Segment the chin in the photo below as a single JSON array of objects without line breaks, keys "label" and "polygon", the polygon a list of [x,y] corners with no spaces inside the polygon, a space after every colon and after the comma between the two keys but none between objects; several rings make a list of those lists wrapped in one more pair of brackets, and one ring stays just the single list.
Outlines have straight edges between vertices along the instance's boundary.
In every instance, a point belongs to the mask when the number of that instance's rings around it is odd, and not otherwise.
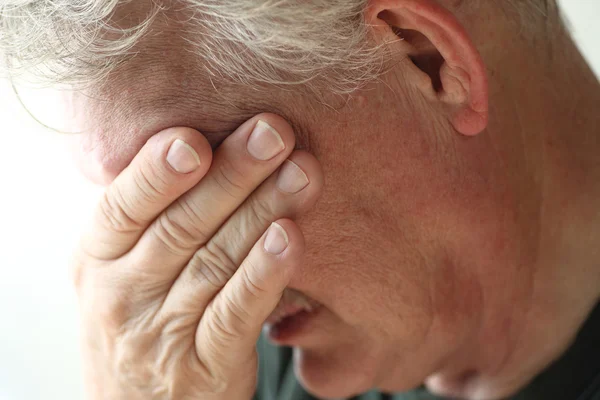
[{"label": "chin", "polygon": [[328,399],[350,398],[370,390],[373,386],[373,374],[364,371],[360,369],[349,369],[347,364],[342,368],[337,368],[329,357],[316,354],[311,351],[298,348],[294,348],[294,370],[298,380],[307,391],[317,398]]}]

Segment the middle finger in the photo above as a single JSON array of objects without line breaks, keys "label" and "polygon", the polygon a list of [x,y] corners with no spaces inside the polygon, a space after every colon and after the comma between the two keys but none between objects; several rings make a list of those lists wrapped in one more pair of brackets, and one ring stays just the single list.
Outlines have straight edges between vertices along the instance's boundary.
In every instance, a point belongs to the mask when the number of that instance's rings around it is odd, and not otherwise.
[{"label": "middle finger", "polygon": [[[139,262],[124,263],[132,268],[142,268],[142,271],[128,271],[145,277],[150,285],[168,284],[176,278],[198,248],[204,245],[257,187],[277,169],[293,150],[295,142],[293,131],[287,122],[280,117],[270,114],[261,114],[244,123],[219,146],[214,155],[211,167],[205,177],[193,188],[174,202],[155,220],[142,236],[128,256]],[[148,260],[142,264],[138,260]]]},{"label": "middle finger", "polygon": [[320,195],[324,184],[321,166],[314,156],[306,152],[296,150],[282,166],[279,172],[268,179],[247,199],[211,239],[207,244],[197,251],[172,286],[162,306],[163,315],[202,313],[212,298],[229,281],[248,254],[255,243],[273,222],[283,217],[292,218],[308,210],[312,207]]}]

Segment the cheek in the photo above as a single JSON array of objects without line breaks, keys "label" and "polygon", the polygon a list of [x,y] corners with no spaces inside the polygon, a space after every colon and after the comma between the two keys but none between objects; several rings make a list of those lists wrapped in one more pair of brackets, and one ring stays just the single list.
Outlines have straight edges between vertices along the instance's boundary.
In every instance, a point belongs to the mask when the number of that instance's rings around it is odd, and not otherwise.
[{"label": "cheek", "polygon": [[[326,175],[326,185],[321,200],[310,213],[297,219],[306,238],[307,250],[305,267],[293,284],[326,305],[348,326],[385,333],[392,330],[399,339],[408,343],[412,339],[419,338],[419,330],[430,313],[431,308],[427,275],[436,249],[425,248],[427,243],[416,224],[407,224],[404,212],[406,192],[393,189],[391,185],[398,185],[398,154],[383,154],[367,147],[368,143],[352,144],[351,149],[338,149],[340,156],[322,151],[320,156]],[[364,152],[356,152],[354,148],[366,148]],[[367,160],[355,160],[361,157],[371,157]],[[349,159],[357,161],[348,164]],[[372,166],[375,170],[363,166]]]},{"label": "cheek", "polygon": [[335,207],[321,203],[316,210],[306,217],[297,221],[305,234],[307,246],[306,263],[302,273],[293,284],[326,305],[346,326],[351,326],[363,335],[372,336],[378,340],[386,340],[385,336],[393,337],[396,345],[414,345],[413,340],[420,340],[420,332],[426,324],[431,308],[428,281],[428,263],[393,225],[386,225],[381,218],[349,205]]},{"label": "cheek", "polygon": [[[370,214],[348,205],[333,207],[321,203],[317,211],[298,221],[307,241],[306,263],[301,277],[293,285],[322,303],[332,314],[314,334],[321,340],[312,342],[305,348],[297,349],[296,372],[304,386],[312,392],[324,398],[347,397],[374,387],[385,387],[392,391],[404,391],[420,385],[463,332],[453,330],[455,322],[461,318],[474,301],[461,304],[450,303],[447,298],[462,298],[453,292],[468,285],[455,281],[453,263],[449,260],[441,265],[447,268],[440,274],[441,252],[414,232],[403,232],[394,224],[389,223],[390,216]],[[449,317],[440,323],[438,317],[439,312]]]}]

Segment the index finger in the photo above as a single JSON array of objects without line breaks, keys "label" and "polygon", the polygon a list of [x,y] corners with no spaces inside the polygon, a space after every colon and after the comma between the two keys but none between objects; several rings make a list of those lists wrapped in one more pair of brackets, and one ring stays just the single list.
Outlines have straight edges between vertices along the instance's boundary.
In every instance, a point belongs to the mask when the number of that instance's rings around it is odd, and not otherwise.
[{"label": "index finger", "polygon": [[177,127],[166,129],[149,139],[127,168],[125,168],[106,190],[95,212],[92,226],[83,236],[80,248],[87,254],[97,259],[108,260],[119,258],[131,249],[154,219],[175,200],[200,181],[208,170],[212,162],[212,152],[210,144],[204,136],[192,128]]}]

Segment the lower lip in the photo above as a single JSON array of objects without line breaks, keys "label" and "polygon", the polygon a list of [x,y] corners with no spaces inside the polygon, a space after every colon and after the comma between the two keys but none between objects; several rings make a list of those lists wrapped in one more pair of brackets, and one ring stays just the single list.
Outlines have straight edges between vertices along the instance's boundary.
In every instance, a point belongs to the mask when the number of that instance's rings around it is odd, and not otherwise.
[{"label": "lower lip", "polygon": [[290,317],[285,318],[277,324],[271,325],[267,325],[267,335],[270,341],[281,346],[293,346],[302,335],[310,331],[312,323],[321,311],[323,307],[320,307],[312,312],[302,311]]}]

